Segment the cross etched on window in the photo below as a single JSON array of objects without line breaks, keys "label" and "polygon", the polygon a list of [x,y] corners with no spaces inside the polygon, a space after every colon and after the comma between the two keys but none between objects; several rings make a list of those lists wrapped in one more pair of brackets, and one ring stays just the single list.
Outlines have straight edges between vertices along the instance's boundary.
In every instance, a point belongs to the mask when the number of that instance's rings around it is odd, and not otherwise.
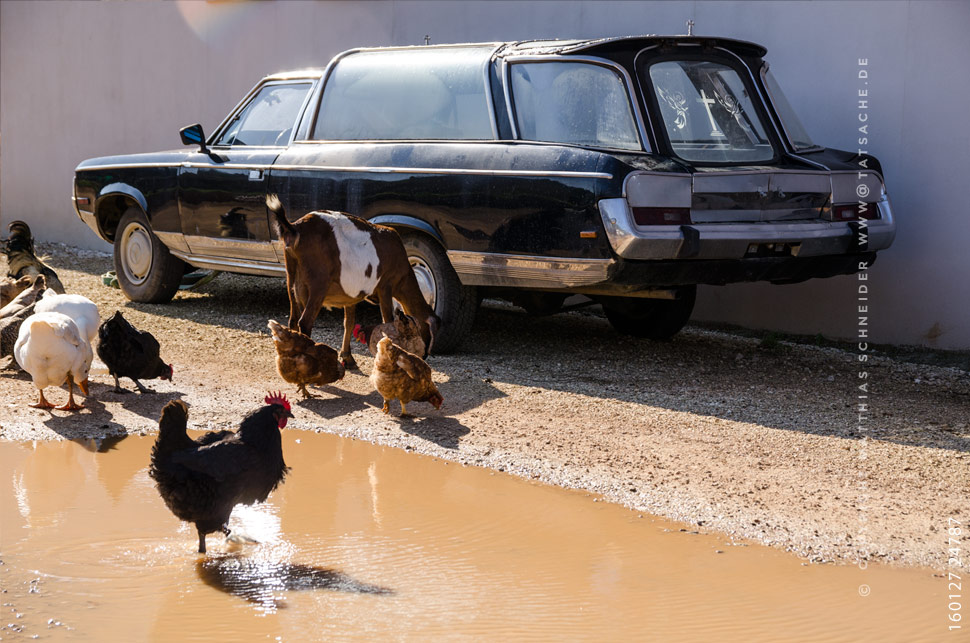
[{"label": "cross etched on window", "polygon": [[724,133],[719,128],[714,118],[711,110],[711,106],[715,101],[715,99],[707,97],[705,92],[702,88],[700,91],[701,98],[697,100],[704,105],[712,127],[712,130],[710,134],[711,137],[725,137]]}]

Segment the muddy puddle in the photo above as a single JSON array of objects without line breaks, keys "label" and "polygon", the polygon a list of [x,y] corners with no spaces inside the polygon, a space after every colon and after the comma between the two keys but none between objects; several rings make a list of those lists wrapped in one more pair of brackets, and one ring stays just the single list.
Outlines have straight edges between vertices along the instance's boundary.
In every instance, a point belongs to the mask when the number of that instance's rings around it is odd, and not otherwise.
[{"label": "muddy puddle", "polygon": [[103,641],[140,640],[364,640],[445,638],[704,641],[899,641],[956,640],[946,621],[946,582],[929,571],[810,565],[780,551],[681,530],[684,526],[642,516],[591,496],[325,434],[284,431],[284,453],[293,473],[267,504],[235,511],[231,526],[259,543],[236,545],[215,534],[208,536],[209,555],[196,554],[196,532],[167,512],[146,472],[152,438],[76,442],[0,443],[0,583],[3,589],[0,638]]}]

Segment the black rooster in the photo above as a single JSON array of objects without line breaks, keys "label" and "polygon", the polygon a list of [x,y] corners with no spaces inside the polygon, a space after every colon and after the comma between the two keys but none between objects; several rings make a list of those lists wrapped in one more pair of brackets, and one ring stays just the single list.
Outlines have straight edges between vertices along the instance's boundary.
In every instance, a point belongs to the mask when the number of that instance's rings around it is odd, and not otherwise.
[{"label": "black rooster", "polygon": [[171,400],[162,410],[159,422],[159,433],[152,451],[149,471],[166,506],[181,520],[195,523],[199,538],[199,553],[206,553],[205,534],[221,531],[229,537],[227,522],[235,505],[262,502],[284,479],[289,469],[283,460],[280,431],[293,416],[285,396],[271,392],[265,399],[266,405],[248,414],[236,432],[229,431],[209,432],[192,441],[186,433],[188,410],[183,401]]},{"label": "black rooster", "polygon": [[101,324],[98,331],[99,341],[97,352],[100,359],[104,362],[115,381],[115,392],[126,393],[119,385],[119,377],[130,377],[142,394],[155,392],[141,385],[139,379],[153,379],[172,380],[173,367],[163,362],[159,357],[160,347],[158,342],[149,332],[136,330],[122,315],[119,310],[113,316]]}]

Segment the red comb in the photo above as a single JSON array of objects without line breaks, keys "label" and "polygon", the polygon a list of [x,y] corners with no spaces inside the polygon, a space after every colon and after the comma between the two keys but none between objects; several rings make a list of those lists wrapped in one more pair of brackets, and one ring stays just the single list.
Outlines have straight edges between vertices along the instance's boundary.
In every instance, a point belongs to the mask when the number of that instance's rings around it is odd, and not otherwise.
[{"label": "red comb", "polygon": [[361,324],[356,324],[353,329],[352,332],[353,337],[362,343],[365,343],[361,331]]},{"label": "red comb", "polygon": [[273,393],[271,390],[264,400],[266,404],[278,404],[284,407],[287,411],[291,410],[290,404],[287,400],[285,395],[280,392]]}]

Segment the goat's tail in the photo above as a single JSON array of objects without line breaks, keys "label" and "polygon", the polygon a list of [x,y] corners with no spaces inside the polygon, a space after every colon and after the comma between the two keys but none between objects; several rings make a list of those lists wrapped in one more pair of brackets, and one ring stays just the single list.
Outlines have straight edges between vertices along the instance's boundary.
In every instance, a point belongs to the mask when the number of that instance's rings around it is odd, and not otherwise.
[{"label": "goat's tail", "polygon": [[294,246],[299,235],[296,230],[286,218],[285,211],[277,195],[273,194],[267,196],[266,201],[267,207],[274,217],[271,220],[273,228],[286,247],[290,247]]}]

